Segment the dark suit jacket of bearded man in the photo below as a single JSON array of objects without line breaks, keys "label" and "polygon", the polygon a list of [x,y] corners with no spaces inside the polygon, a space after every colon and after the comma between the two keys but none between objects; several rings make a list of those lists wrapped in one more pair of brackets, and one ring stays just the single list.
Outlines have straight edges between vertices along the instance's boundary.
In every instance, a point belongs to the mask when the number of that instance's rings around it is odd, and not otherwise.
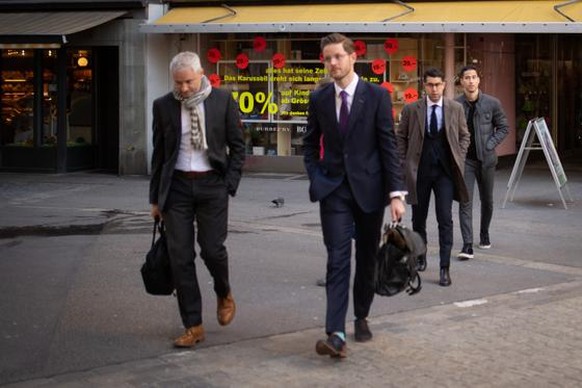
[{"label": "dark suit jacket of bearded man", "polygon": [[[346,176],[355,199],[362,210],[366,212],[376,211],[388,205],[390,192],[404,190],[403,176],[397,151],[392,115],[392,107],[389,93],[383,88],[360,79],[355,91],[349,116],[348,130],[345,135],[340,134],[338,120],[336,114],[336,100],[334,84],[330,82],[310,94],[308,125],[309,130],[304,137],[304,161],[310,180],[309,192],[311,201],[320,201],[336,189]],[[324,157],[320,161],[320,139],[323,134]]]},{"label": "dark suit jacket of bearded man", "polygon": [[[237,105],[230,92],[213,88],[208,97],[204,100],[205,120],[205,135],[208,146],[208,156],[211,167],[223,176],[227,190],[231,197],[235,195],[240,181],[245,157],[245,150],[242,127]],[[158,204],[160,210],[164,211],[179,151],[181,138],[181,104],[171,92],[153,101],[153,136],[154,152],[152,156],[152,174],[150,183],[149,200],[150,204]]]},{"label": "dark suit jacket of bearded man", "polygon": [[[425,97],[405,106],[402,111],[401,118],[396,134],[398,142],[398,149],[400,156],[404,161],[405,178],[408,189],[407,203],[417,204],[417,175],[421,157],[426,130],[427,106]],[[443,107],[446,137],[450,149],[452,173],[455,186],[454,199],[460,202],[468,202],[468,194],[464,180],[464,166],[466,154],[470,143],[470,137],[462,105],[456,101],[443,97]]]}]

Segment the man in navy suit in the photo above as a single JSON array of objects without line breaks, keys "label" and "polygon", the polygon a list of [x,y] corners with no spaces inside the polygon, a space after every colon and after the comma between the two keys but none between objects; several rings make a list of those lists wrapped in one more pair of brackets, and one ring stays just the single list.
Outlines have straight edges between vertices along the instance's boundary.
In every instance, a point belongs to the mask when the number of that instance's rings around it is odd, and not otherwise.
[{"label": "man in navy suit", "polygon": [[228,195],[234,196],[238,187],[245,156],[242,126],[237,105],[229,92],[212,88],[204,73],[198,55],[192,52],[183,52],[176,55],[171,62],[170,69],[174,84],[173,91],[155,100],[153,104],[153,140],[152,171],[149,195],[152,217],[163,220],[166,228],[168,249],[181,318],[186,332],[174,341],[175,347],[192,347],[206,337],[202,323],[202,304],[194,260],[196,255],[194,248],[195,225],[200,254],[213,279],[214,289],[217,296],[217,319],[220,325],[227,325],[233,320],[235,313],[235,302],[230,288],[227,251],[224,245],[227,235]]},{"label": "man in navy suit", "polygon": [[[353,69],[357,58],[352,40],[338,33],[333,33],[321,39],[321,48],[324,62],[329,75],[334,81],[319,88],[310,95],[307,132],[304,138],[304,161],[310,180],[310,201],[319,201],[323,236],[327,252],[326,292],[327,296],[326,327],[327,338],[316,343],[317,354],[343,358],[347,356],[345,323],[349,298],[352,240],[355,227],[355,275],[353,289],[354,312],[355,316],[354,329],[356,341],[369,341],[372,336],[367,320],[374,295],[373,284],[375,266],[385,207],[391,204],[391,220],[400,220],[405,213],[403,173],[397,151],[393,123],[390,95],[385,89],[360,79]],[[320,160],[320,140],[323,136],[324,155]]]}]

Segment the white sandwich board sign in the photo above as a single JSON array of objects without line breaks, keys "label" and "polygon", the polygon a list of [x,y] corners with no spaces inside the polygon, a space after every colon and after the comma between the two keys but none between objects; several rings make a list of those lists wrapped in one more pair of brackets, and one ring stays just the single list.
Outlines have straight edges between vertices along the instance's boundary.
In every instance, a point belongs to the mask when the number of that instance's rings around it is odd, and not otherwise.
[{"label": "white sandwich board sign", "polygon": [[[571,202],[572,200],[567,184],[567,178],[553,142],[551,136],[549,129],[544,118],[536,118],[529,121],[521,146],[510,177],[508,182],[506,195],[502,207],[505,208],[508,198],[512,201],[528,157],[531,150],[543,150],[544,154],[565,209],[567,209],[567,205],[563,193],[563,189]],[[533,143],[537,135],[538,143]]]}]

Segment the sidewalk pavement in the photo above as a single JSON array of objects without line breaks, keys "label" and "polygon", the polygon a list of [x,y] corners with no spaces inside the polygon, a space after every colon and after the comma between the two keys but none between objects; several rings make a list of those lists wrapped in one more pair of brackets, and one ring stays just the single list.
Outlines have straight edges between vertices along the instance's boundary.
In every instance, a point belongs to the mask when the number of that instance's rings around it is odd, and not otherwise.
[{"label": "sidewalk pavement", "polygon": [[[310,264],[273,261],[265,272],[238,286],[239,339],[227,330],[236,331],[237,319],[224,332],[226,341],[207,340],[194,350],[173,350],[168,348],[148,357],[121,360],[113,358],[99,366],[61,372],[47,370],[34,378],[5,379],[6,387],[296,387],[359,386],[414,387],[439,386],[450,387],[582,387],[582,246],[580,242],[582,222],[582,171],[566,171],[573,200],[567,211],[563,208],[549,171],[540,166],[525,171],[513,200],[500,210],[511,170],[498,170],[491,251],[476,250],[476,258],[465,263],[453,259],[453,286],[446,288],[436,286],[436,249],[430,238],[436,239],[436,222],[429,219],[429,268],[423,275],[424,287],[418,296],[377,297],[370,322],[374,340],[364,344],[354,342],[351,322],[348,326],[348,358],[341,361],[315,355],[315,342],[323,336],[323,317],[310,323],[293,322],[278,331],[269,326],[269,319],[293,321],[294,313],[309,315],[323,314],[324,298],[312,296],[323,289],[303,285],[296,295],[276,294],[283,284],[275,284],[268,294],[251,293],[272,272],[292,271]],[[140,234],[142,243],[150,238],[146,195],[147,180],[143,177],[116,177],[85,173],[54,176],[0,174],[0,198],[5,204],[0,221],[0,253],[5,257],[20,240],[79,233],[124,233],[129,240]],[[266,251],[253,250],[253,246],[291,240],[298,261],[302,255],[321,261],[321,245],[312,242],[320,239],[317,206],[308,202],[304,177],[256,174],[244,176],[239,195],[231,203],[229,240],[248,245],[237,254],[246,265],[267,260]],[[268,199],[281,192],[287,196],[284,209],[266,209]],[[135,328],[144,340],[131,342],[135,352],[150,339],[146,322]],[[0,300],[2,311],[15,309],[8,297]],[[102,342],[115,333],[108,328],[97,334]],[[309,267],[310,284],[323,274]],[[6,329],[0,343],[11,344]],[[455,247],[460,247],[459,232],[455,230]],[[95,305],[84,303],[87,312]],[[221,336],[216,330],[210,329],[214,337]]]}]

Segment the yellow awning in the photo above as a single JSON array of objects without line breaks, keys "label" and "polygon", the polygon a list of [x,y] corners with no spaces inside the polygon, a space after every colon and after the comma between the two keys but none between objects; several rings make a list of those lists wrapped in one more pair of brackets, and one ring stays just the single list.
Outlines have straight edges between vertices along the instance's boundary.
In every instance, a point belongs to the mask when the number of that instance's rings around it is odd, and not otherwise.
[{"label": "yellow awning", "polygon": [[582,32],[582,1],[558,1],[540,0],[518,1],[507,0],[503,1],[489,1],[394,3],[322,4],[203,7],[174,8],[155,21],[140,26],[143,32],[164,33],[247,32],[387,32],[531,32],[559,32],[578,33]]}]

